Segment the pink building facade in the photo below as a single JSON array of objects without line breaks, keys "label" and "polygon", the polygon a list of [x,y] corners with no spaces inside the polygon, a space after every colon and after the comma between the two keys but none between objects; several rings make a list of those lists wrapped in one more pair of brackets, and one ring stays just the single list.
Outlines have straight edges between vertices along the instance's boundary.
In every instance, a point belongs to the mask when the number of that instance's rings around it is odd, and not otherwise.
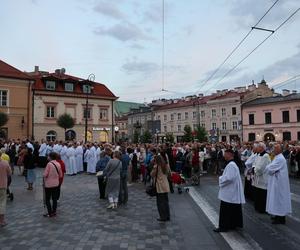
[{"label": "pink building facade", "polygon": [[294,93],[293,94],[289,94],[270,97],[262,98],[258,98],[252,101],[243,103],[242,108],[243,141],[300,141],[300,94]]}]

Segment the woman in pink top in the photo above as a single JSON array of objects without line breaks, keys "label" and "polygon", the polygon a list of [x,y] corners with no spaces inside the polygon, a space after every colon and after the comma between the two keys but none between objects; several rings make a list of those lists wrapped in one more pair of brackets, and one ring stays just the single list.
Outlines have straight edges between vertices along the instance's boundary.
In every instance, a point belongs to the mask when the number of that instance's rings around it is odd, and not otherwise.
[{"label": "woman in pink top", "polygon": [[[57,201],[59,189],[59,181],[62,176],[63,176],[60,164],[56,161],[57,157],[56,153],[53,152],[49,154],[48,158],[49,161],[46,167],[43,175],[44,179],[45,199],[45,203],[47,207],[48,213],[43,215],[45,216],[43,217],[52,217],[56,215]],[[52,198],[52,206],[50,201]]]}]

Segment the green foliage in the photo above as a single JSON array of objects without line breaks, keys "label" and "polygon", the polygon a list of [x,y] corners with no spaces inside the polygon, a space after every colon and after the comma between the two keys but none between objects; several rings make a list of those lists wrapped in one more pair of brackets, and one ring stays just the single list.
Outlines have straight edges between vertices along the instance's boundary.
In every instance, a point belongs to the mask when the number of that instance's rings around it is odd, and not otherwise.
[{"label": "green foliage", "polygon": [[9,119],[7,114],[2,112],[0,112],[0,127],[4,126],[8,121]]},{"label": "green foliage", "polygon": [[207,140],[207,134],[208,136],[207,132],[204,127],[198,125],[195,131],[196,133],[195,140],[196,138],[199,142],[203,142]]},{"label": "green foliage", "polygon": [[140,138],[140,135],[138,131],[136,130],[134,130],[133,139],[133,143],[138,143]]},{"label": "green foliage", "polygon": [[167,132],[165,136],[166,138],[166,142],[169,143],[174,143],[174,139],[175,141],[174,136],[172,132]]},{"label": "green foliage", "polygon": [[185,125],[184,129],[184,133],[183,140],[185,142],[191,142],[193,138],[192,134],[192,130],[190,125]]},{"label": "green foliage", "polygon": [[140,137],[142,143],[151,143],[152,141],[152,134],[147,130],[141,135],[141,139]]},{"label": "green foliage", "polygon": [[65,113],[61,115],[60,115],[57,120],[57,125],[62,128],[66,131],[66,129],[70,129],[70,128],[74,127],[75,121],[70,114]]}]

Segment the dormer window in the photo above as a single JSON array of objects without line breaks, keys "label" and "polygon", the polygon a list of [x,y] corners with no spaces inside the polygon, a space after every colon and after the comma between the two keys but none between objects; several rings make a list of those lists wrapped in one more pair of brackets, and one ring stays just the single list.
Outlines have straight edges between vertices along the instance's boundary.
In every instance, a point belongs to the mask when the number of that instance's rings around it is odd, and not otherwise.
[{"label": "dormer window", "polygon": [[65,83],[65,91],[72,92],[74,91],[74,84],[72,83]]},{"label": "dormer window", "polygon": [[83,93],[90,94],[91,94],[92,87],[89,85],[83,85]]},{"label": "dormer window", "polygon": [[47,80],[46,83],[46,89],[49,90],[55,90],[56,86],[56,85],[55,81],[51,81]]}]

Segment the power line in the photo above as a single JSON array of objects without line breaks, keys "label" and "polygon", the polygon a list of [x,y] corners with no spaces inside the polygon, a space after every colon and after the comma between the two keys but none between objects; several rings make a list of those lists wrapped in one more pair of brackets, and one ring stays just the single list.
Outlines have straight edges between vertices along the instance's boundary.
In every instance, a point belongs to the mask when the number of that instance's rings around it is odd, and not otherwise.
[{"label": "power line", "polygon": [[289,84],[291,81],[300,79],[300,74],[295,76],[289,78],[289,79],[283,81],[275,84],[276,85],[271,86],[271,87],[276,89],[284,86]]},{"label": "power line", "polygon": [[162,0],[162,60],[161,58],[162,62],[162,91],[166,90],[164,89],[165,79],[165,12],[164,14],[165,10],[164,0]]},{"label": "power line", "polygon": [[243,62],[253,53],[262,45],[277,31],[293,17],[300,9],[299,7],[297,10],[296,10],[283,22],[271,33],[261,42],[249,53],[232,68],[223,75],[222,78],[217,81],[216,86],[219,83],[228,75],[234,70]]},{"label": "power line", "polygon": [[207,79],[201,87],[201,88],[205,85],[206,85],[208,81],[212,79],[213,77],[227,61],[234,53],[242,44],[248,37],[252,32],[255,27],[259,24],[270,11],[278,2],[280,0],[276,0],[272,5],[258,21],[250,30],[244,37],[236,46],[229,54],[225,59],[218,67]]}]

